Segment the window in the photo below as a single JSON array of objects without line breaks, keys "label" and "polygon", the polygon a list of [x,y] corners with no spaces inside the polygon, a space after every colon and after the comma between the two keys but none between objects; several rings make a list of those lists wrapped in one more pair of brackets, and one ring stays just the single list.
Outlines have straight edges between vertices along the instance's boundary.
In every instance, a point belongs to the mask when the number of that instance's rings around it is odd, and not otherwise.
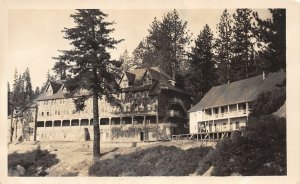
[{"label": "window", "polygon": [[214,114],[218,114],[219,109],[218,108],[214,108]]},{"label": "window", "polygon": [[240,127],[238,120],[236,123],[236,129],[239,129]]},{"label": "window", "polygon": [[63,120],[62,125],[63,126],[70,126],[70,121],[68,120]]},{"label": "window", "polygon": [[60,127],[61,125],[61,121],[57,120],[55,121],[54,122],[54,127]]},{"label": "window", "polygon": [[240,103],[239,106],[239,110],[245,110],[246,108],[246,103]]},{"label": "window", "polygon": [[44,116],[44,112],[41,112],[41,116]]},{"label": "window", "polygon": [[79,126],[79,120],[77,119],[71,121],[71,126]]},{"label": "window", "polygon": [[88,126],[89,124],[89,120],[87,119],[82,119],[81,122],[81,126]]},{"label": "window", "polygon": [[37,123],[37,127],[44,127],[44,122],[42,121],[38,121]]},{"label": "window", "polygon": [[46,127],[52,127],[52,121],[46,121]]},{"label": "window", "polygon": [[51,115],[49,114],[51,113],[47,112],[47,116]]}]

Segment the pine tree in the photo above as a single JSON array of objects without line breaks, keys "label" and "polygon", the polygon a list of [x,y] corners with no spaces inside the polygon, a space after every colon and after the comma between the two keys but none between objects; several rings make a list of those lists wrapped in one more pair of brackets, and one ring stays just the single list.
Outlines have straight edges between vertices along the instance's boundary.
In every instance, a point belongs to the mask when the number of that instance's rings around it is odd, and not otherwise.
[{"label": "pine tree", "polygon": [[29,68],[26,68],[25,72],[23,73],[24,87],[24,98],[25,104],[27,104],[33,100],[33,91],[31,81],[30,73]]},{"label": "pine tree", "polygon": [[145,42],[141,42],[138,47],[140,49],[135,52],[136,53],[143,58],[143,66],[157,66],[175,79],[177,74],[184,72],[186,68],[187,60],[187,54],[186,50],[190,42],[191,35],[187,29],[187,22],[180,19],[178,12],[175,10],[171,11],[173,12],[169,12],[163,17],[161,22],[155,18],[151,25],[150,24],[149,35],[146,37]]},{"label": "pine tree", "polygon": [[[49,82],[50,81],[54,80],[55,78],[55,77],[51,75],[49,70],[48,69],[46,76],[46,82],[44,82],[42,86],[40,91],[43,92],[45,92],[47,85]],[[55,65],[57,66],[56,63]],[[59,62],[61,62],[60,60]]]},{"label": "pine tree", "polygon": [[220,19],[220,23],[217,25],[217,29],[218,37],[216,38],[215,45],[216,54],[215,57],[218,67],[218,72],[219,80],[218,78],[220,84],[228,83],[228,82],[232,81],[232,74],[231,69],[232,65],[231,61],[233,57],[232,48],[232,36],[233,32],[232,27],[232,20],[230,15],[227,10],[228,9],[225,9],[222,14]]},{"label": "pine tree", "polygon": [[251,21],[253,18],[251,15],[252,10],[248,9],[238,9],[237,8],[236,13],[233,14],[234,19],[233,34],[233,42],[232,46],[234,55],[233,54],[232,63],[232,69],[233,79],[234,81],[244,79],[256,74],[252,74],[255,72],[254,53],[255,53],[253,46],[254,45],[252,42],[254,37],[253,36],[252,30]]},{"label": "pine tree", "polygon": [[126,48],[125,50],[121,55],[119,59],[122,64],[122,66],[121,67],[123,71],[128,71],[134,68],[135,67],[131,57],[130,57],[128,52]]},{"label": "pine tree", "polygon": [[132,53],[133,57],[132,59],[134,64],[136,67],[137,68],[150,67],[154,66],[158,66],[158,63],[155,62],[154,51],[148,43],[146,39],[143,39],[139,44],[134,50]]},{"label": "pine tree", "polygon": [[11,93],[10,84],[11,83],[7,82],[7,101],[8,99],[7,104],[7,111],[8,109],[7,113],[9,113],[6,115],[10,115],[11,113],[12,106],[11,101],[11,95],[12,97]]},{"label": "pine tree", "polygon": [[260,42],[259,48],[261,49],[259,53],[260,57],[264,62],[263,69],[268,72],[275,72],[281,69],[286,69],[286,9],[269,9],[272,15],[272,19],[263,20],[259,18],[257,12],[254,12],[253,14],[257,23],[255,26],[255,35],[261,43]]},{"label": "pine tree", "polygon": [[[112,93],[119,89],[119,87],[115,79],[119,77],[119,68],[121,64],[119,61],[111,60],[110,54],[106,49],[114,49],[116,44],[117,44],[123,40],[116,40],[110,37],[110,34],[115,30],[108,27],[114,24],[105,20],[108,15],[99,10],[94,9],[84,10],[86,9],[81,9],[71,16],[75,21],[76,26],[72,28],[65,28],[63,31],[66,39],[70,40],[73,47],[71,50],[63,50],[62,55],[57,58],[60,61],[70,63],[70,67],[67,72],[71,74],[67,77],[65,85],[70,94],[71,95],[83,89],[90,91],[93,98],[93,124],[94,132],[93,155],[94,160],[98,160],[100,157],[100,143],[99,120],[98,99],[104,97],[105,95],[108,99]],[[84,103],[85,96],[82,101],[79,100],[80,103]]]},{"label": "pine tree", "polygon": [[12,104],[14,109],[16,109],[20,110],[23,106],[23,93],[24,95],[23,81],[21,75],[18,74],[17,70],[15,70],[14,79],[12,95],[12,100],[11,98]]},{"label": "pine tree", "polygon": [[[55,78],[59,80],[65,80],[67,77],[67,71],[69,67],[67,63],[63,61],[65,60],[65,59],[63,55],[62,55],[57,58],[53,58],[53,59],[57,59],[58,60],[55,64],[53,68],[53,69],[56,74]],[[48,75],[50,75],[49,73],[48,71]],[[50,78],[48,77],[47,77],[48,79]]]},{"label": "pine tree", "polygon": [[191,65],[190,70],[188,76],[189,82],[197,99],[201,99],[206,92],[216,83],[217,76],[216,75],[215,62],[213,56],[213,34],[211,30],[208,25],[205,25],[203,29],[200,33],[195,41],[195,45],[192,49],[192,51],[190,55],[191,61]]},{"label": "pine tree", "polygon": [[37,86],[34,93],[36,95],[40,94],[40,90],[38,86]]}]

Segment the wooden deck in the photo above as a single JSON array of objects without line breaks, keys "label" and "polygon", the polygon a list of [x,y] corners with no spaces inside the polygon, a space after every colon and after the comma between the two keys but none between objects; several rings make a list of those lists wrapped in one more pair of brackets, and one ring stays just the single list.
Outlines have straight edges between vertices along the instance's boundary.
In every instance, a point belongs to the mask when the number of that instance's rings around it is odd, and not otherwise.
[{"label": "wooden deck", "polygon": [[241,134],[242,134],[242,131],[238,130],[234,130],[236,131],[232,131],[214,132],[202,133],[192,134],[188,134],[172,135],[172,140],[188,140],[205,141],[217,141],[221,140],[225,138],[231,138],[233,132],[237,132]]}]

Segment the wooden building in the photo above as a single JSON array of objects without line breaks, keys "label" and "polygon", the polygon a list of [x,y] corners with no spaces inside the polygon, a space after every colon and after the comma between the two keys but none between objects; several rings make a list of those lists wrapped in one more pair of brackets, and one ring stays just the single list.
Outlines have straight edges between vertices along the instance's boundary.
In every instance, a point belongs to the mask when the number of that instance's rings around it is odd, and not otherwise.
[{"label": "wooden building", "polygon": [[203,97],[201,101],[194,106],[189,111],[190,134],[204,134],[199,136],[202,138],[207,135],[215,139],[219,139],[223,136],[228,136],[228,132],[230,132],[241,129],[247,125],[248,117],[251,112],[251,102],[255,100],[259,94],[265,91],[270,91],[275,88],[277,84],[282,84],[286,78],[286,74],[285,71],[280,71],[275,73],[271,73],[266,76],[264,74],[250,78],[214,87]]},{"label": "wooden building", "polygon": [[[152,141],[170,139],[173,134],[188,133],[188,127],[187,109],[191,108],[191,94],[182,88],[177,87],[172,78],[154,66],[153,68],[137,69],[124,73],[120,81],[121,92],[112,95],[116,98],[113,102],[108,102],[105,98],[99,99],[100,131],[100,141]],[[66,89],[62,81],[50,81],[47,86],[46,91],[37,98],[38,111],[37,118],[37,140],[66,140],[70,141],[79,140],[85,140],[88,133],[93,140],[92,111],[92,97],[85,101],[86,106],[83,111],[76,111],[75,105],[73,100],[82,95],[88,95],[88,91],[83,90],[72,98],[65,98]]]}]

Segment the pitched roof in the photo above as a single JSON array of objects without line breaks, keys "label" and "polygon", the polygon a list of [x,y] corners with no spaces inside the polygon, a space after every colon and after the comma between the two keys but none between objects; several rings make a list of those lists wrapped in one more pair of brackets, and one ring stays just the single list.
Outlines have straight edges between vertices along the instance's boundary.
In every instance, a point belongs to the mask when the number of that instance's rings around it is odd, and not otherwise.
[{"label": "pitched roof", "polygon": [[[152,67],[150,68],[136,69],[132,71],[129,71],[125,72],[126,77],[127,75],[128,81],[132,84],[128,88],[124,88],[123,91],[129,91],[148,90],[150,91],[150,95],[153,94],[158,94],[163,90],[171,90],[190,95],[193,95],[184,89],[179,88],[172,85],[169,80],[171,79],[171,77],[165,73],[161,71],[158,67]],[[37,97],[36,101],[46,100],[61,99],[66,98],[63,91],[64,86],[62,81],[50,81],[48,85],[52,85],[51,86],[53,90],[53,95],[47,95],[46,91],[42,93]],[[155,82],[152,84],[147,85],[143,85],[143,79],[145,75],[148,71],[152,78]],[[79,93],[75,93],[74,96],[87,95],[90,93],[87,91],[80,91]]]},{"label": "pitched roof", "polygon": [[207,94],[203,97],[201,101],[190,109],[189,112],[193,112],[202,110],[208,108],[210,108],[239,103],[252,101],[256,99],[259,94],[264,91],[269,91],[276,87],[276,84],[282,83],[286,79],[286,75],[285,71],[281,71],[274,73],[270,73],[264,80],[262,75],[257,76],[250,78],[214,87],[209,90]]},{"label": "pitched roof", "polygon": [[[146,90],[150,90],[150,95],[157,94],[158,94],[163,90],[170,90],[175,91],[181,93],[187,94],[192,96],[192,94],[185,90],[177,87],[173,86],[169,80],[173,79],[167,74],[162,71],[157,67],[151,67],[149,68],[137,69],[130,71],[126,72],[128,79],[129,80],[130,80],[134,78],[133,84],[127,88],[123,89],[123,91],[127,91]],[[143,85],[143,79],[147,72],[148,72],[155,81],[153,84],[149,85]],[[133,75],[135,76],[133,78],[132,74]]]},{"label": "pitched roof", "polygon": [[64,84],[60,81],[50,81],[50,84],[52,88],[53,92],[54,93],[58,92],[58,91],[63,85]]}]

